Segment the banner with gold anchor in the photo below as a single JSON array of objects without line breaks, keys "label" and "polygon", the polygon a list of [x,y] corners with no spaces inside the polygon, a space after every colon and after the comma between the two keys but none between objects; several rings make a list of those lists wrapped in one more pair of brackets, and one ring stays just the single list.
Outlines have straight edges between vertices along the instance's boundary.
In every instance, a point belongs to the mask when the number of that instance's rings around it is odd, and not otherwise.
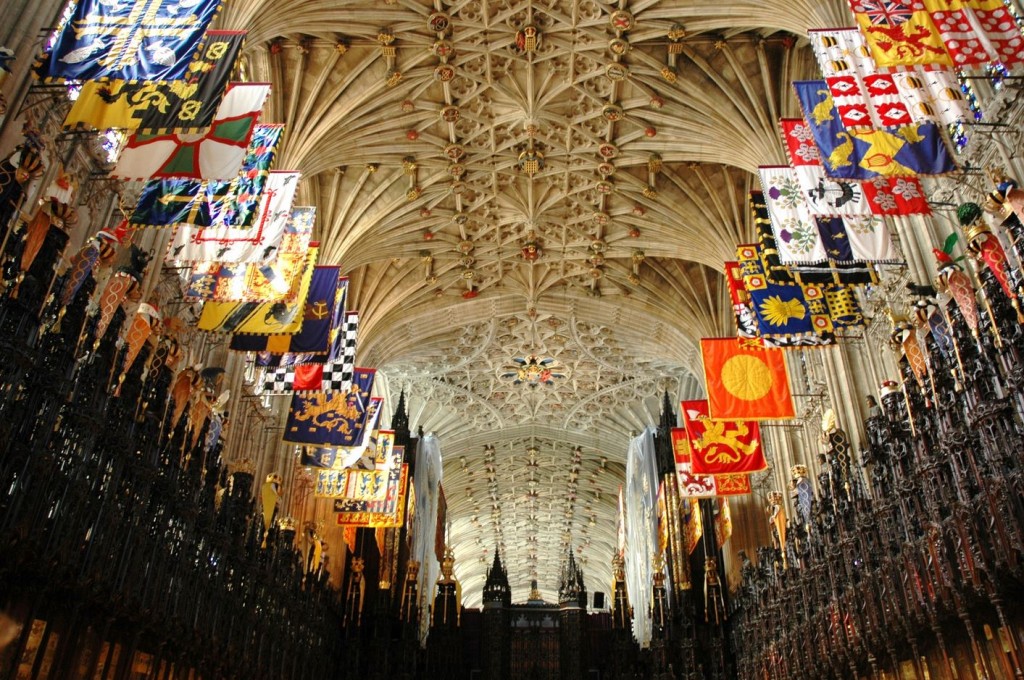
[{"label": "banner with gold anchor", "polygon": [[[294,354],[293,361],[273,361],[274,357],[260,357],[259,365],[274,366],[302,363],[322,363],[326,361],[330,338],[335,330],[333,326],[337,319],[344,323],[344,307],[347,300],[348,278],[340,276],[340,267],[321,266],[316,268],[306,306],[303,313],[304,319],[302,330],[299,334],[259,336],[238,335],[232,337],[230,347],[234,351],[268,353],[274,355]],[[340,306],[341,314],[335,314]]]}]

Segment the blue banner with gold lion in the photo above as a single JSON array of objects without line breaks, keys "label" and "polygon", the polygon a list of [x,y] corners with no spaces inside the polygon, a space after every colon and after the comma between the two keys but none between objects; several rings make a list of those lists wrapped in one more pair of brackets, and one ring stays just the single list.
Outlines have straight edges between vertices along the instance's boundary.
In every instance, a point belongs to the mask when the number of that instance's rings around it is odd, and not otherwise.
[{"label": "blue banner with gold lion", "polygon": [[294,395],[291,404],[283,438],[286,442],[321,446],[342,447],[355,446],[361,442],[371,401],[370,397],[376,369],[356,368],[350,389],[346,391]]}]

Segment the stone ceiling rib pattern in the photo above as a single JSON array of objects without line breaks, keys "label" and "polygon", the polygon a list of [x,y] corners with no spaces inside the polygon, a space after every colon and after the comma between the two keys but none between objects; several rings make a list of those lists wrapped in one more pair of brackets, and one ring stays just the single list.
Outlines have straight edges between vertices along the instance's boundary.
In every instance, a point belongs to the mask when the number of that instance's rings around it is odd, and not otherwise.
[{"label": "stone ceiling rib pattern", "polygon": [[698,338],[730,332],[732,321],[721,266],[752,233],[746,201],[758,165],[784,161],[775,120],[795,112],[789,81],[814,75],[803,35],[808,27],[845,24],[845,0],[641,1],[552,0],[437,2],[398,0],[381,2],[232,0],[221,19],[223,28],[248,28],[247,74],[275,85],[264,118],[289,125],[277,167],[302,170],[299,202],[316,206],[322,263],[339,263],[350,277],[350,308],[360,309],[360,364],[379,368],[379,388],[392,404],[405,390],[413,426],[435,431],[443,442],[453,545],[467,605],[478,604],[489,552],[499,544],[519,599],[535,574],[546,597],[554,599],[559,564],[570,545],[577,550],[592,591],[610,582],[617,496],[629,434],[655,422],[665,390],[679,399],[700,396]]}]

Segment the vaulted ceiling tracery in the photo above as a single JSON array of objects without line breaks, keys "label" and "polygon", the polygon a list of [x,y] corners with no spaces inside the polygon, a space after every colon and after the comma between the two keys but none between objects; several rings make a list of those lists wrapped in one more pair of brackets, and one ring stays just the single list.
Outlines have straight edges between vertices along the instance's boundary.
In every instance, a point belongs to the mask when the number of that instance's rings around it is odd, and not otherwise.
[{"label": "vaulted ceiling tracery", "polygon": [[304,2],[290,5],[270,0],[233,0],[222,18],[226,28],[249,28],[248,74],[276,85],[265,118],[289,123],[280,166],[302,170],[301,203],[317,205],[321,262],[340,263],[350,277],[350,305],[361,312],[359,364],[379,367],[381,389],[393,400],[406,391],[412,425],[437,432],[443,442],[452,542],[467,604],[478,604],[489,551],[501,545],[518,599],[535,574],[547,599],[555,598],[558,565],[570,545],[578,551],[593,590],[610,582],[617,496],[629,434],[655,422],[664,391],[683,398],[700,393],[698,338],[729,332],[732,323],[720,268],[750,232],[746,197],[758,165],[784,161],[775,121],[794,112],[788,82],[814,74],[800,36],[811,26],[841,25],[847,21],[843,0],[792,0],[599,2],[595,0]]}]

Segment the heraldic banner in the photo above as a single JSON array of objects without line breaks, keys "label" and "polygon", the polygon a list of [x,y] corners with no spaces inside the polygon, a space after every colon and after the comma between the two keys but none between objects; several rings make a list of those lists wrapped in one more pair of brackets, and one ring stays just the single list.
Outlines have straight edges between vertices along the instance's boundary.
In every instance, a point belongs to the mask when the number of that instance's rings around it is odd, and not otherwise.
[{"label": "heraldic banner", "polygon": [[784,351],[766,348],[758,341],[733,338],[705,338],[700,340],[707,388],[710,418],[731,420],[777,420],[795,418],[795,410],[788,382]]},{"label": "heraldic banner", "polygon": [[187,68],[198,47],[207,26],[220,8],[221,0],[142,0],[111,2],[107,0],[79,0],[71,18],[57,37],[50,51],[42,55],[37,63],[37,72],[44,81],[55,82],[66,80],[94,80],[102,78],[116,78],[126,80],[178,80],[185,77]]},{"label": "heraldic banner", "polygon": [[306,395],[294,394],[283,437],[286,442],[321,446],[344,447],[355,446],[361,442],[367,418],[371,392],[375,375],[375,369],[357,368],[354,373],[352,385],[348,391]]},{"label": "heraldic banner", "polygon": [[758,424],[754,421],[714,421],[709,418],[707,400],[690,400],[681,404],[690,451],[692,471],[698,474],[724,474],[757,472],[767,469],[760,438]]},{"label": "heraldic banner", "polygon": [[288,294],[280,300],[272,302],[219,302],[211,301],[204,304],[197,326],[200,330],[228,333],[250,333],[267,335],[281,333],[296,333],[301,330],[303,319],[301,312],[304,308],[309,290],[315,263],[319,252],[319,244],[315,242],[309,249],[304,267],[289,284]]},{"label": "heraldic banner", "polygon": [[189,64],[185,78],[181,80],[121,80],[85,81],[64,122],[64,128],[95,129],[120,128],[156,134],[178,133],[183,134],[202,134],[212,125],[220,106],[246,36],[245,32],[229,31],[207,31],[201,55]]},{"label": "heraldic banner", "polygon": [[745,495],[751,493],[749,474],[698,475],[692,472],[690,448],[685,428],[672,428],[672,434],[677,480],[681,498],[710,498],[720,496]]}]

